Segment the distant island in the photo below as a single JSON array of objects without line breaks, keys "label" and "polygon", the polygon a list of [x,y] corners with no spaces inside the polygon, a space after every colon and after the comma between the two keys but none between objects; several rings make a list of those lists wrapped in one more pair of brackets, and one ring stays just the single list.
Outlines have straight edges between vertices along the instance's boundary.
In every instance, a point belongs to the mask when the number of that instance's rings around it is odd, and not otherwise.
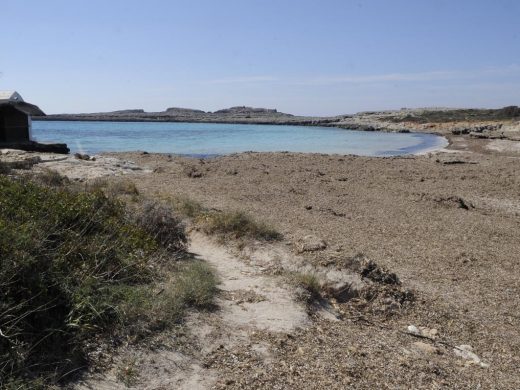
[{"label": "distant island", "polygon": [[297,125],[336,127],[357,130],[395,132],[423,132],[447,135],[469,134],[479,138],[503,138],[518,139],[517,123],[520,119],[520,106],[510,106],[498,109],[463,109],[441,108],[403,108],[399,110],[361,112],[356,114],[327,117],[317,116],[299,116],[281,112],[276,109],[236,106],[211,112],[195,109],[171,107],[159,112],[147,112],[142,109],[130,109],[107,112],[68,114],[53,114],[45,116],[34,116],[32,120],[61,121],[140,121],[208,123]]},{"label": "distant island", "polygon": [[46,117],[35,117],[34,120],[72,120],[76,121],[80,120],[93,121],[156,121],[179,122],[204,122],[227,123],[254,123],[265,124],[269,123],[278,124],[315,124],[317,121],[322,122],[327,120],[327,118],[317,117],[310,117],[296,116],[280,112],[275,109],[257,108],[242,106],[236,106],[212,112],[206,112],[201,110],[195,109],[172,107],[160,112],[147,112],[142,109],[133,109],[94,113],[64,114],[47,115]]}]

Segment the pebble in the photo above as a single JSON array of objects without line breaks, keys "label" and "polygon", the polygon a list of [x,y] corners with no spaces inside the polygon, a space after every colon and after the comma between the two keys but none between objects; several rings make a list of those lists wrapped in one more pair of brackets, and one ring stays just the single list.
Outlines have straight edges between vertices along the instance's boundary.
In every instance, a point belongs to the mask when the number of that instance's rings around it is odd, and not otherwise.
[{"label": "pebble", "polygon": [[473,364],[478,365],[483,368],[488,368],[489,364],[482,362],[478,355],[475,354],[471,345],[459,345],[454,348],[454,353],[458,356],[468,361],[467,364]]},{"label": "pebble", "polygon": [[436,339],[438,336],[438,330],[434,328],[422,327],[417,327],[413,325],[409,325],[407,328],[408,333],[420,336],[427,337],[432,339]]},{"label": "pebble", "polygon": [[308,235],[298,240],[296,244],[296,249],[298,253],[318,251],[326,249],[327,244],[324,240],[312,235]]},{"label": "pebble", "polygon": [[422,353],[429,354],[440,354],[440,350],[436,347],[430,344],[423,342],[419,341],[412,343],[412,348],[417,351]]}]

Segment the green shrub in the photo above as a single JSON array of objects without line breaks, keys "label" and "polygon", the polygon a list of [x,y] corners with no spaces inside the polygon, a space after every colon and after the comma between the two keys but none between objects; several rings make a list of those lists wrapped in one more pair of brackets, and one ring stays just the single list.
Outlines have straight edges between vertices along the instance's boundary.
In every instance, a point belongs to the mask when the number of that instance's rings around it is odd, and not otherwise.
[{"label": "green shrub", "polygon": [[189,218],[193,218],[197,217],[202,214],[205,210],[203,206],[200,203],[186,197],[174,197],[171,202],[174,209],[177,212],[181,215]]},{"label": "green shrub", "polygon": [[281,239],[282,235],[273,228],[264,223],[256,221],[250,216],[243,212],[237,211],[225,211],[209,210],[203,207],[200,203],[185,197],[168,197],[173,208],[179,215],[192,219],[195,225],[207,234],[218,234],[226,236],[232,236],[235,238],[248,238],[267,241],[272,241]]},{"label": "green shrub", "polygon": [[57,187],[65,185],[70,183],[70,181],[67,177],[62,175],[58,172],[54,170],[50,169],[44,169],[43,171],[37,174],[33,175],[33,180],[38,183],[48,186],[52,186]]},{"label": "green shrub", "polygon": [[139,192],[134,182],[128,179],[120,179],[113,177],[109,178],[97,178],[86,184],[87,190],[92,192],[99,191],[103,192],[106,196],[114,198],[121,195],[125,195],[138,196]]},{"label": "green shrub", "polygon": [[175,293],[182,297],[182,301],[184,305],[199,308],[206,309],[211,307],[213,302],[213,298],[217,290],[217,279],[211,267],[206,263],[199,261],[193,261],[184,266],[175,281],[174,288]]},{"label": "green shrub", "polygon": [[169,251],[176,252],[185,250],[187,246],[187,238],[184,227],[179,219],[175,216],[170,208],[164,205],[152,202],[145,202],[140,211],[136,220],[137,224],[153,237],[161,245]]},{"label": "green shrub", "polygon": [[2,161],[0,161],[0,174],[5,175],[10,174],[12,170],[11,166],[7,163]]},{"label": "green shrub", "polygon": [[132,286],[124,285],[111,290],[111,296],[107,298],[107,302],[121,302],[118,307],[122,314],[122,325],[130,335],[141,337],[151,332],[164,329],[181,322],[187,308],[208,309],[213,308],[213,299],[217,290],[217,279],[211,267],[205,263],[197,260],[187,260],[177,264],[177,269],[174,275],[154,288],[147,286]]},{"label": "green shrub", "polygon": [[[33,388],[46,375],[52,375],[56,378],[85,364],[86,346],[94,336],[127,331],[124,327],[142,320],[150,320],[153,314],[165,312],[164,308],[178,305],[181,309],[190,304],[197,306],[210,299],[206,286],[200,294],[186,288],[186,293],[168,296],[164,293],[158,299],[153,289],[154,275],[152,262],[159,248],[158,242],[147,231],[130,220],[122,204],[105,196],[102,192],[72,193],[63,188],[42,187],[23,180],[0,177],[0,307],[0,389],[8,384],[29,383],[28,388]],[[202,279],[199,286],[205,286],[208,275],[197,273]],[[162,322],[172,319],[158,316]],[[190,285],[180,280],[179,285]],[[182,237],[177,230],[177,238]]]},{"label": "green shrub", "polygon": [[431,123],[441,123],[457,121],[482,121],[505,120],[513,120],[520,117],[520,107],[514,106],[508,106],[498,109],[464,109],[442,110],[425,110],[421,112],[414,112],[403,117],[399,116],[391,117],[388,119],[392,122],[400,122]]}]

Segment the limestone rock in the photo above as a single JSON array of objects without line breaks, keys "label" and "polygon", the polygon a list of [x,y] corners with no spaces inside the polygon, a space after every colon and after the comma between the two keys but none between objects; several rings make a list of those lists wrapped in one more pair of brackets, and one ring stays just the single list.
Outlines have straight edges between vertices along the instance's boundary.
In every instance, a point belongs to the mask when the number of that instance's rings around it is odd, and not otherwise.
[{"label": "limestone rock", "polygon": [[440,350],[436,347],[430,344],[421,341],[417,341],[412,344],[412,348],[416,351],[425,354],[439,354]]},{"label": "limestone rock", "polygon": [[473,349],[471,345],[459,345],[454,348],[454,353],[458,356],[462,358],[467,361],[468,364],[473,364],[478,365],[483,368],[488,368],[490,364],[487,364],[481,361],[480,357],[473,352]]},{"label": "limestone rock", "polygon": [[436,339],[438,336],[438,330],[434,328],[422,327],[417,327],[413,325],[411,325],[407,327],[407,329],[408,333],[413,334],[419,336],[426,337],[432,339]]},{"label": "limestone rock", "polygon": [[298,253],[318,251],[323,250],[327,248],[327,244],[324,240],[312,235],[308,235],[298,240],[296,244],[296,250]]}]

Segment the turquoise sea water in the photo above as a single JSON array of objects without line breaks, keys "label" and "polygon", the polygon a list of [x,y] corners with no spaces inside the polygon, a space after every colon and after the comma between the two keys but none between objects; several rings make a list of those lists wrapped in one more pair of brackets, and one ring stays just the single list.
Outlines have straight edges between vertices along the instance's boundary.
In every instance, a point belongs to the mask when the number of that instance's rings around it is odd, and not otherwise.
[{"label": "turquoise sea water", "polygon": [[146,122],[98,122],[76,121],[33,121],[33,139],[42,142],[61,142],[67,143],[72,152],[95,153],[114,151],[142,151],[200,156],[220,155],[248,151],[266,152],[279,151],[337,154],[353,154],[367,156],[391,156],[418,153],[443,147],[447,144],[446,139],[434,135],[411,133],[386,133],[357,131],[323,127],[230,124]]}]

